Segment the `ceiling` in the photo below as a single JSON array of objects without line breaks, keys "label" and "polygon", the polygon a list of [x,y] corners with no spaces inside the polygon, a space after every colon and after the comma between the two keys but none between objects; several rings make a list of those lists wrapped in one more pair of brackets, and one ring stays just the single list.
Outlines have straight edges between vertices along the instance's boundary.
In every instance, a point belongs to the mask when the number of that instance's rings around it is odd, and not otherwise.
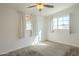
[{"label": "ceiling", "polygon": [[54,5],[54,8],[45,8],[41,11],[43,12],[39,12],[35,7],[33,8],[28,8],[26,7],[34,5],[34,3],[1,3],[0,5],[3,6],[1,5],[6,6],[8,6],[12,8],[14,8],[27,14],[33,14],[37,15],[37,14],[41,13],[43,16],[52,14],[62,10],[70,7],[74,5],[76,4],[74,3],[48,3],[46,4],[53,5]]}]

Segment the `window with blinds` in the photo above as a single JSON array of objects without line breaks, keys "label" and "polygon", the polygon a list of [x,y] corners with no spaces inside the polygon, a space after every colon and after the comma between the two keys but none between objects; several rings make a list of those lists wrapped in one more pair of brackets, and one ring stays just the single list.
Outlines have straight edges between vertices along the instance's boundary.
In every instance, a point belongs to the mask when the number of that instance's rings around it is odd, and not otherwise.
[{"label": "window with blinds", "polygon": [[68,14],[67,16],[57,17],[58,18],[53,18],[53,30],[58,29],[69,29],[69,24],[70,18]]}]

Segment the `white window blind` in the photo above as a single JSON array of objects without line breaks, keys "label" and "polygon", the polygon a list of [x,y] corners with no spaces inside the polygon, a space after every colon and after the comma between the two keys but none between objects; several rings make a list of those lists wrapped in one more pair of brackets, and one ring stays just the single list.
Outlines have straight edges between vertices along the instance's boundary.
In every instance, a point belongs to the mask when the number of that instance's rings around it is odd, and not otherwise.
[{"label": "white window blind", "polygon": [[65,16],[64,16],[53,18],[53,30],[58,29],[69,29],[69,25],[70,17],[71,16],[67,15]]},{"label": "white window blind", "polygon": [[27,16],[26,19],[26,28],[24,29],[28,30],[32,30],[32,25],[30,16]]}]

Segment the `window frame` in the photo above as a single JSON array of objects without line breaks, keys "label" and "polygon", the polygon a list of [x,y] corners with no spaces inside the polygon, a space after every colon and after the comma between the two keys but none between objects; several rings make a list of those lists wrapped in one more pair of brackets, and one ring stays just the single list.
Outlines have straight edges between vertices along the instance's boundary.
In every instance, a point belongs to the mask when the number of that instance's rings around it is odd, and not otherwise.
[{"label": "window frame", "polygon": [[[53,20],[53,28],[52,29],[54,30],[60,30],[59,27],[62,26],[62,27],[61,31],[62,30],[66,29],[69,30],[70,28],[70,15],[64,15],[64,16],[54,17]],[[62,19],[63,24],[63,25],[61,25],[59,25],[59,18],[62,18],[63,20]],[[56,17],[57,19],[57,25],[54,25],[54,21]],[[65,17],[69,17],[68,20],[64,20],[64,18]],[[63,26],[64,25],[69,26],[67,27],[69,28],[63,28],[66,26]],[[65,24],[65,21],[68,21],[68,24]],[[54,28],[54,26],[57,26],[57,28],[55,29]]]},{"label": "window frame", "polygon": [[[30,16],[26,16],[25,21],[26,19],[25,24],[25,30],[32,30],[32,24]],[[30,26],[30,28],[26,28],[29,27]]]}]

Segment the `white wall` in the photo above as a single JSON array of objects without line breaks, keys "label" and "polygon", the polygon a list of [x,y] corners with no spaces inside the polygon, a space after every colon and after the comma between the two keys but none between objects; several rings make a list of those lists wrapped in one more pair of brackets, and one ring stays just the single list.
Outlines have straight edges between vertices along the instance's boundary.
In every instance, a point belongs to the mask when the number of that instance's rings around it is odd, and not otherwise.
[{"label": "white wall", "polygon": [[37,23],[36,19],[36,15],[32,15],[32,21],[31,19],[32,25],[32,36],[36,36],[37,32],[37,28],[36,27],[37,24],[36,21]]},{"label": "white wall", "polygon": [[[50,32],[52,31],[48,30],[48,40],[57,42],[66,44],[75,46],[79,47],[79,25],[78,27],[79,23],[79,5],[75,6],[74,6],[65,10],[59,12],[52,15],[53,16],[59,16],[63,15],[67,13],[71,13],[71,21],[70,22],[71,28],[70,32],[71,30],[71,34],[69,34],[66,30],[62,31],[64,30],[57,30],[54,32]],[[49,24],[48,23],[48,25],[49,25]],[[48,28],[49,28],[49,27],[48,26]]]},{"label": "white wall", "polygon": [[[1,20],[0,21],[0,40],[1,38]],[[1,14],[0,17],[1,18]]]},{"label": "white wall", "polygon": [[45,30],[45,23],[46,25],[44,17],[41,15],[37,15],[37,21],[36,19],[37,23],[37,36],[41,30],[41,41],[44,41],[45,39],[45,33],[46,35]]},{"label": "white wall", "polygon": [[18,39],[17,33],[18,35],[17,31],[18,33],[18,24],[19,16],[18,12],[14,9],[12,9],[6,6],[0,6],[0,54],[6,53],[10,51],[14,50],[25,47],[31,44],[32,43],[32,39],[31,38],[29,39],[30,38],[26,38]]},{"label": "white wall", "polygon": [[71,25],[73,34],[74,33],[79,33],[79,25],[78,27],[79,23],[79,3],[74,9],[72,13],[72,22]]}]

